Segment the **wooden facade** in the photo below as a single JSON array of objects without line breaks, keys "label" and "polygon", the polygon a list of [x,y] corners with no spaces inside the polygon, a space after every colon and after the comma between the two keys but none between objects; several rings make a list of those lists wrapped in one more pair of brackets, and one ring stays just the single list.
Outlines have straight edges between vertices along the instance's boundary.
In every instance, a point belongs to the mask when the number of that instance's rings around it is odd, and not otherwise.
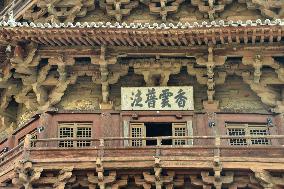
[{"label": "wooden facade", "polygon": [[[17,1],[5,0],[0,3],[0,188],[34,189],[88,189],[174,189],[277,189],[284,188],[284,5],[282,0],[117,0],[21,0]],[[132,87],[167,88],[180,86],[193,88],[193,110],[169,109],[150,109],[150,106],[137,110],[123,109],[122,103],[133,103],[133,99],[122,101],[121,87]],[[159,100],[164,97],[157,96],[153,98]],[[184,96],[187,100],[192,97]]]}]

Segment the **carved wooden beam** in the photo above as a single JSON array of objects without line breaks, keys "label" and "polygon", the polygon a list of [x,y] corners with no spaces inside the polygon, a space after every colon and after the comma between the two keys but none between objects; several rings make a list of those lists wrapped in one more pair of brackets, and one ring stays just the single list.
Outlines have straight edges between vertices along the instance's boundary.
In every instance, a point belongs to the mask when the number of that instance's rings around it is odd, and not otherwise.
[{"label": "carved wooden beam", "polygon": [[45,103],[47,101],[48,95],[46,90],[42,87],[42,83],[45,81],[49,71],[51,67],[51,65],[47,64],[39,70],[37,77],[37,81],[36,82],[32,84],[33,91],[35,92],[37,98],[37,102],[41,105]]},{"label": "carved wooden beam", "polygon": [[[119,67],[116,63],[117,61],[117,55],[108,56],[106,52],[106,48],[103,46],[101,48],[100,55],[98,56],[92,56],[91,59],[92,64],[96,64],[100,66],[100,78],[94,77],[92,77],[93,82],[97,84],[101,84],[102,86],[102,102],[101,105],[100,103],[101,109],[112,109],[112,102],[109,101],[109,85],[117,83],[118,81],[122,76],[127,75],[129,67],[128,65],[119,65]],[[112,71],[110,67],[110,65],[115,65],[115,63],[119,68],[120,66],[120,70],[117,72]]]},{"label": "carved wooden beam", "polygon": [[253,57],[246,57],[248,56],[243,57],[243,61],[242,61],[244,65],[249,65],[253,66],[255,70],[254,73],[254,81],[255,83],[259,83],[262,72],[261,70],[264,65],[269,66],[273,68],[277,71],[280,69],[280,65],[276,63],[272,57],[264,57],[259,54],[258,54]]},{"label": "carved wooden beam", "polygon": [[206,1],[204,0],[192,0],[191,2],[193,5],[198,7],[199,11],[203,13],[205,18],[209,18],[209,20],[214,20],[214,19],[219,17],[219,13],[224,11],[226,5],[232,3],[232,0],[223,0],[225,1],[211,0],[207,1],[208,3],[208,5],[206,5]]},{"label": "carved wooden beam", "polygon": [[25,11],[24,16],[23,14],[24,19],[35,22],[47,23],[48,22],[55,23],[59,23],[62,18],[64,22],[74,22],[75,17],[82,17],[86,15],[88,11],[92,10],[96,7],[95,6],[94,0],[86,0],[82,1],[80,0],[68,1],[50,0],[52,1],[46,0],[38,0],[35,5],[39,8],[38,9],[34,9],[35,6],[33,6],[29,9]]},{"label": "carved wooden beam", "polygon": [[151,184],[146,182],[143,178],[140,177],[142,176],[136,176],[138,175],[134,176],[135,182],[136,185],[140,187],[143,187],[145,189],[151,189]]},{"label": "carved wooden beam", "polygon": [[172,171],[167,171],[167,175],[162,175],[162,168],[160,163],[160,159],[157,157],[155,157],[154,171],[155,173],[156,174],[152,175],[148,172],[143,172],[143,178],[145,179],[141,179],[141,177],[137,176],[135,177],[135,181],[136,185],[141,186],[142,186],[145,188],[150,189],[153,184],[156,188],[157,189],[161,189],[163,185],[164,186],[167,188],[172,188],[174,185],[174,177],[175,173]]},{"label": "carved wooden beam", "polygon": [[190,175],[191,184],[194,186],[200,186],[204,188],[202,189],[211,189],[212,187],[211,185],[204,183],[202,179],[198,178],[198,175]]},{"label": "carved wooden beam", "polygon": [[252,170],[254,173],[254,177],[250,178],[253,180],[254,178],[260,185],[266,189],[278,188],[278,187],[280,188],[284,186],[284,175],[283,173],[281,177],[273,177],[268,171],[260,169],[252,169]]},{"label": "carved wooden beam", "polygon": [[114,18],[118,21],[122,21],[122,17],[126,16],[130,14],[131,10],[135,9],[139,5],[139,1],[137,0],[110,0],[104,1],[106,0],[100,0],[99,3],[100,7],[106,10],[107,14],[112,17],[116,17]]},{"label": "carved wooden beam", "polygon": [[12,97],[12,95],[15,95],[18,91],[17,86],[13,84],[10,84],[9,86],[2,91],[0,101],[1,102],[0,105],[0,109],[1,111],[5,111],[8,106],[10,101],[11,101]]},{"label": "carved wooden beam", "polygon": [[73,175],[72,170],[73,172],[73,167],[67,167],[61,170],[60,171],[56,181],[53,185],[53,188],[60,189],[64,189],[67,184],[70,183],[74,183],[76,180],[76,176]]},{"label": "carved wooden beam", "polygon": [[[221,173],[217,171],[217,173],[215,170],[215,175],[213,176],[209,176],[209,172],[201,172],[201,174],[203,182],[209,185],[211,184],[212,186],[212,184],[214,185],[216,189],[221,189],[222,184],[229,184],[233,182],[234,173],[232,172],[225,172],[225,176],[221,176],[220,174]],[[219,175],[216,175],[217,174]]]},{"label": "carved wooden beam", "polygon": [[125,175],[121,177],[122,178],[116,181],[111,185],[111,189],[119,189],[119,188],[127,186],[128,182],[128,177],[129,176]]},{"label": "carved wooden beam", "polygon": [[188,74],[196,77],[198,83],[202,85],[206,85],[207,83],[207,77],[203,77],[205,76],[207,72],[206,68],[196,68],[195,69],[194,64],[188,64],[187,66],[187,70]]},{"label": "carved wooden beam", "polygon": [[155,86],[155,76],[158,76],[160,80],[158,84],[161,86],[167,86],[168,81],[171,74],[178,74],[180,71],[182,64],[182,62],[176,61],[176,62],[172,59],[167,60],[165,59],[160,60],[152,59],[141,59],[139,60],[134,60],[129,62],[129,65],[134,67],[134,72],[137,74],[143,75],[146,86]]},{"label": "carved wooden beam", "polygon": [[238,0],[239,3],[246,3],[248,9],[256,9],[260,10],[261,14],[266,17],[275,19],[284,18],[284,3],[283,1],[273,0]]},{"label": "carved wooden beam", "polygon": [[279,94],[272,89],[268,87],[268,86],[261,83],[255,83],[251,76],[249,72],[243,72],[242,75],[244,82],[248,84],[253,91],[261,98],[261,100],[263,103],[272,107],[275,107],[277,104],[277,99],[280,99]]},{"label": "carved wooden beam", "polygon": [[51,91],[47,101],[38,108],[38,110],[43,111],[45,111],[52,106],[56,104],[60,101],[64,94],[69,84],[73,84],[75,83],[77,79],[77,75],[75,74],[71,75],[68,79],[67,75],[65,65],[60,65],[62,66],[59,66],[57,70],[58,70],[60,76],[59,77],[58,82],[53,90]]},{"label": "carved wooden beam", "polygon": [[12,65],[9,63],[8,58],[7,60],[3,62],[1,67],[0,68],[0,88],[5,88],[7,85],[8,79],[11,78],[12,74],[12,72],[10,70],[12,69]]},{"label": "carved wooden beam", "polygon": [[32,189],[32,184],[39,179],[43,170],[42,168],[34,168],[31,162],[27,161],[29,162],[20,162],[16,165],[15,172],[15,178],[13,178],[12,183],[17,186],[22,187],[20,186],[24,186],[25,189]]},{"label": "carved wooden beam", "polygon": [[246,176],[234,176],[234,180],[233,183],[229,184],[229,189],[235,189],[248,187],[256,189],[261,188],[261,185],[259,185],[259,182],[254,179],[249,178],[252,176],[248,175]]},{"label": "carved wooden beam", "polygon": [[213,48],[209,46],[208,49],[208,54],[204,56],[200,56],[196,58],[196,63],[199,65],[206,66],[207,68],[207,88],[208,102],[209,104],[213,104],[214,103],[214,99],[213,97],[215,93],[215,87],[214,72],[214,68],[217,66],[223,65],[225,62],[227,57],[225,56],[218,56],[214,55]]},{"label": "carved wooden beam", "polygon": [[[156,14],[160,16],[161,16],[162,20],[165,21],[166,21],[167,15],[171,13],[175,13],[177,12],[180,5],[180,4],[184,2],[184,0],[175,0],[171,1],[161,0],[156,1],[154,0],[140,0],[140,1],[150,7],[149,8],[149,9],[152,14]],[[159,4],[157,3],[158,1],[159,3]]]},{"label": "carved wooden beam", "polygon": [[16,94],[15,97],[16,102],[20,104],[24,104],[27,109],[36,109],[37,106],[36,99],[30,98],[27,94],[32,90],[32,86],[22,86],[22,87],[19,93]]},{"label": "carved wooden beam", "polygon": [[120,183],[118,182],[116,182],[117,176],[116,171],[110,171],[109,175],[107,176],[104,175],[104,168],[102,162],[100,158],[97,158],[96,163],[96,168],[97,176],[95,176],[95,174],[90,172],[90,173],[87,174],[88,180],[90,184],[91,188],[96,188],[96,186],[99,186],[100,189],[105,189],[107,184],[109,185],[114,184],[115,186],[113,187],[119,186],[119,184],[123,184],[125,181],[125,180]]},{"label": "carved wooden beam", "polygon": [[[14,51],[14,55],[10,60],[12,67],[13,68],[14,68],[16,73],[14,75],[15,78],[20,78],[22,82],[22,86],[18,86],[19,89],[16,95],[14,93],[16,101],[19,103],[25,104],[25,105],[28,109],[37,107],[36,103],[36,99],[29,99],[28,95],[26,94],[32,90],[32,86],[36,81],[37,74],[36,69],[36,67],[39,63],[40,59],[38,55],[36,54],[37,50],[37,45],[33,43],[30,43],[30,44],[24,47],[18,46],[17,45]],[[37,89],[36,85],[34,89]]]},{"label": "carved wooden beam", "polygon": [[20,46],[16,46],[14,51],[14,55],[10,60],[10,62],[12,66],[12,68],[15,68],[17,73],[28,75],[32,75],[34,72],[32,68],[33,68],[38,65],[40,58],[36,53],[37,49],[37,45],[35,43],[31,43],[24,48]]}]

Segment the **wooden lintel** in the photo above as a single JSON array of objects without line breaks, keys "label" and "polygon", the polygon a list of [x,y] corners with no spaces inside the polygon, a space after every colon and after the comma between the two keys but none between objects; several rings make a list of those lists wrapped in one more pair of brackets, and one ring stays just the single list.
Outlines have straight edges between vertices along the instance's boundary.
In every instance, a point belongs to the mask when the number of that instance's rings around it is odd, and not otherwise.
[{"label": "wooden lintel", "polygon": [[[192,52],[189,54],[193,57],[201,53],[205,53],[208,47],[206,46],[198,48],[189,46],[187,47],[181,47],[174,49],[163,47],[158,48],[150,47],[146,48],[142,47],[138,48],[126,47],[108,47],[109,51],[116,54],[123,54],[131,57],[132,56],[142,55],[144,56],[153,56],[159,54],[162,56],[171,56],[184,57],[188,57],[188,52]],[[284,48],[284,44],[278,44],[277,47],[273,46],[256,45],[252,46],[249,45],[245,46],[226,46],[228,47],[219,46],[214,48],[214,54],[219,55],[230,57],[235,57],[252,56],[252,54],[255,54],[260,51],[262,52],[262,56],[281,56],[283,52]],[[57,53],[70,54],[74,57],[78,56],[78,57],[95,55],[94,54],[96,50],[96,47],[90,46],[85,46],[83,51],[77,49],[82,49],[82,47],[65,47],[61,49],[54,47],[44,47],[40,46],[38,50],[39,55],[44,56],[42,57],[54,56],[55,50]],[[100,47],[98,46],[97,51]]]}]

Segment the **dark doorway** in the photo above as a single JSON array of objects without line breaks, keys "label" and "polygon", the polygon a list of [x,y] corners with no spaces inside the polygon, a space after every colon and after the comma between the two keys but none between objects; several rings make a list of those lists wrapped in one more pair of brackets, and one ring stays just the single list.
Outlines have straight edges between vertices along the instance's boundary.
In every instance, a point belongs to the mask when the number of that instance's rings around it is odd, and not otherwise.
[{"label": "dark doorway", "polygon": [[[146,137],[166,136],[172,136],[172,124],[170,123],[154,123],[150,122],[152,123],[145,123],[146,131]],[[168,140],[162,140],[162,145],[172,145],[172,140],[170,139]],[[153,141],[146,141],[146,145],[148,146],[153,145],[157,145],[157,143],[154,139]]]}]

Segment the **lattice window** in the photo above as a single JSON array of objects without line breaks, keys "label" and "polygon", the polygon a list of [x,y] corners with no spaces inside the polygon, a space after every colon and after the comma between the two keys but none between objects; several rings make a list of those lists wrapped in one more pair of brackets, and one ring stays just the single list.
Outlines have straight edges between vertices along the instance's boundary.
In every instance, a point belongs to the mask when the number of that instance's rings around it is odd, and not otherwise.
[{"label": "lattice window", "polygon": [[[37,129],[34,129],[33,131],[29,133],[31,135],[31,139],[38,139],[38,134]],[[19,144],[24,141],[25,137],[24,135],[23,137],[22,137],[18,140],[18,144]],[[31,147],[36,147],[36,143],[34,142],[32,142],[31,145]]]},{"label": "lattice window", "polygon": [[[187,132],[186,123],[173,123],[172,126],[172,134],[174,137],[177,136],[187,136]],[[173,139],[173,145],[186,145],[187,143],[187,139]]]},{"label": "lattice window", "polygon": [[[77,128],[77,138],[91,138],[91,128],[89,127],[81,127]],[[90,141],[77,141],[77,146],[79,147],[90,146],[91,142],[90,144]]]},{"label": "lattice window", "polygon": [[[265,136],[269,135],[268,129],[265,127],[261,126],[257,125],[259,126],[249,126],[249,129],[250,135],[255,136]],[[255,139],[251,139],[251,144],[254,145],[268,145],[270,144],[270,140],[265,138],[253,138]]]},{"label": "lattice window", "polygon": [[[92,136],[92,123],[60,123],[59,126],[59,138],[64,138],[69,139],[67,138],[74,139],[87,138],[91,138]],[[71,141],[66,140],[68,141],[60,141],[59,143],[59,147],[84,147],[91,146],[91,141]]]},{"label": "lattice window", "polygon": [[[59,138],[74,138],[74,128],[64,127],[60,127],[59,130]],[[74,143],[73,145],[74,141],[60,141],[59,143],[59,147],[73,147],[74,145]]]},{"label": "lattice window", "polygon": [[[246,136],[244,135],[251,136],[265,136],[269,135],[269,131],[267,127],[267,125],[262,125],[242,124],[226,124],[227,130],[227,134],[230,136]],[[261,138],[243,139],[229,139],[230,146],[231,145],[270,145],[271,143],[272,142],[268,139],[264,138],[259,137]]]},{"label": "lattice window", "polygon": [[[227,131],[229,136],[244,136],[245,134],[245,129],[243,128],[228,128]],[[231,145],[247,145],[247,140],[245,139],[229,139]]]},{"label": "lattice window", "polygon": [[[144,137],[146,136],[145,127],[144,123],[131,123],[130,126],[130,136],[134,138],[139,137]],[[131,140],[130,142],[131,146],[145,146],[147,141],[139,139],[141,140]]]}]

